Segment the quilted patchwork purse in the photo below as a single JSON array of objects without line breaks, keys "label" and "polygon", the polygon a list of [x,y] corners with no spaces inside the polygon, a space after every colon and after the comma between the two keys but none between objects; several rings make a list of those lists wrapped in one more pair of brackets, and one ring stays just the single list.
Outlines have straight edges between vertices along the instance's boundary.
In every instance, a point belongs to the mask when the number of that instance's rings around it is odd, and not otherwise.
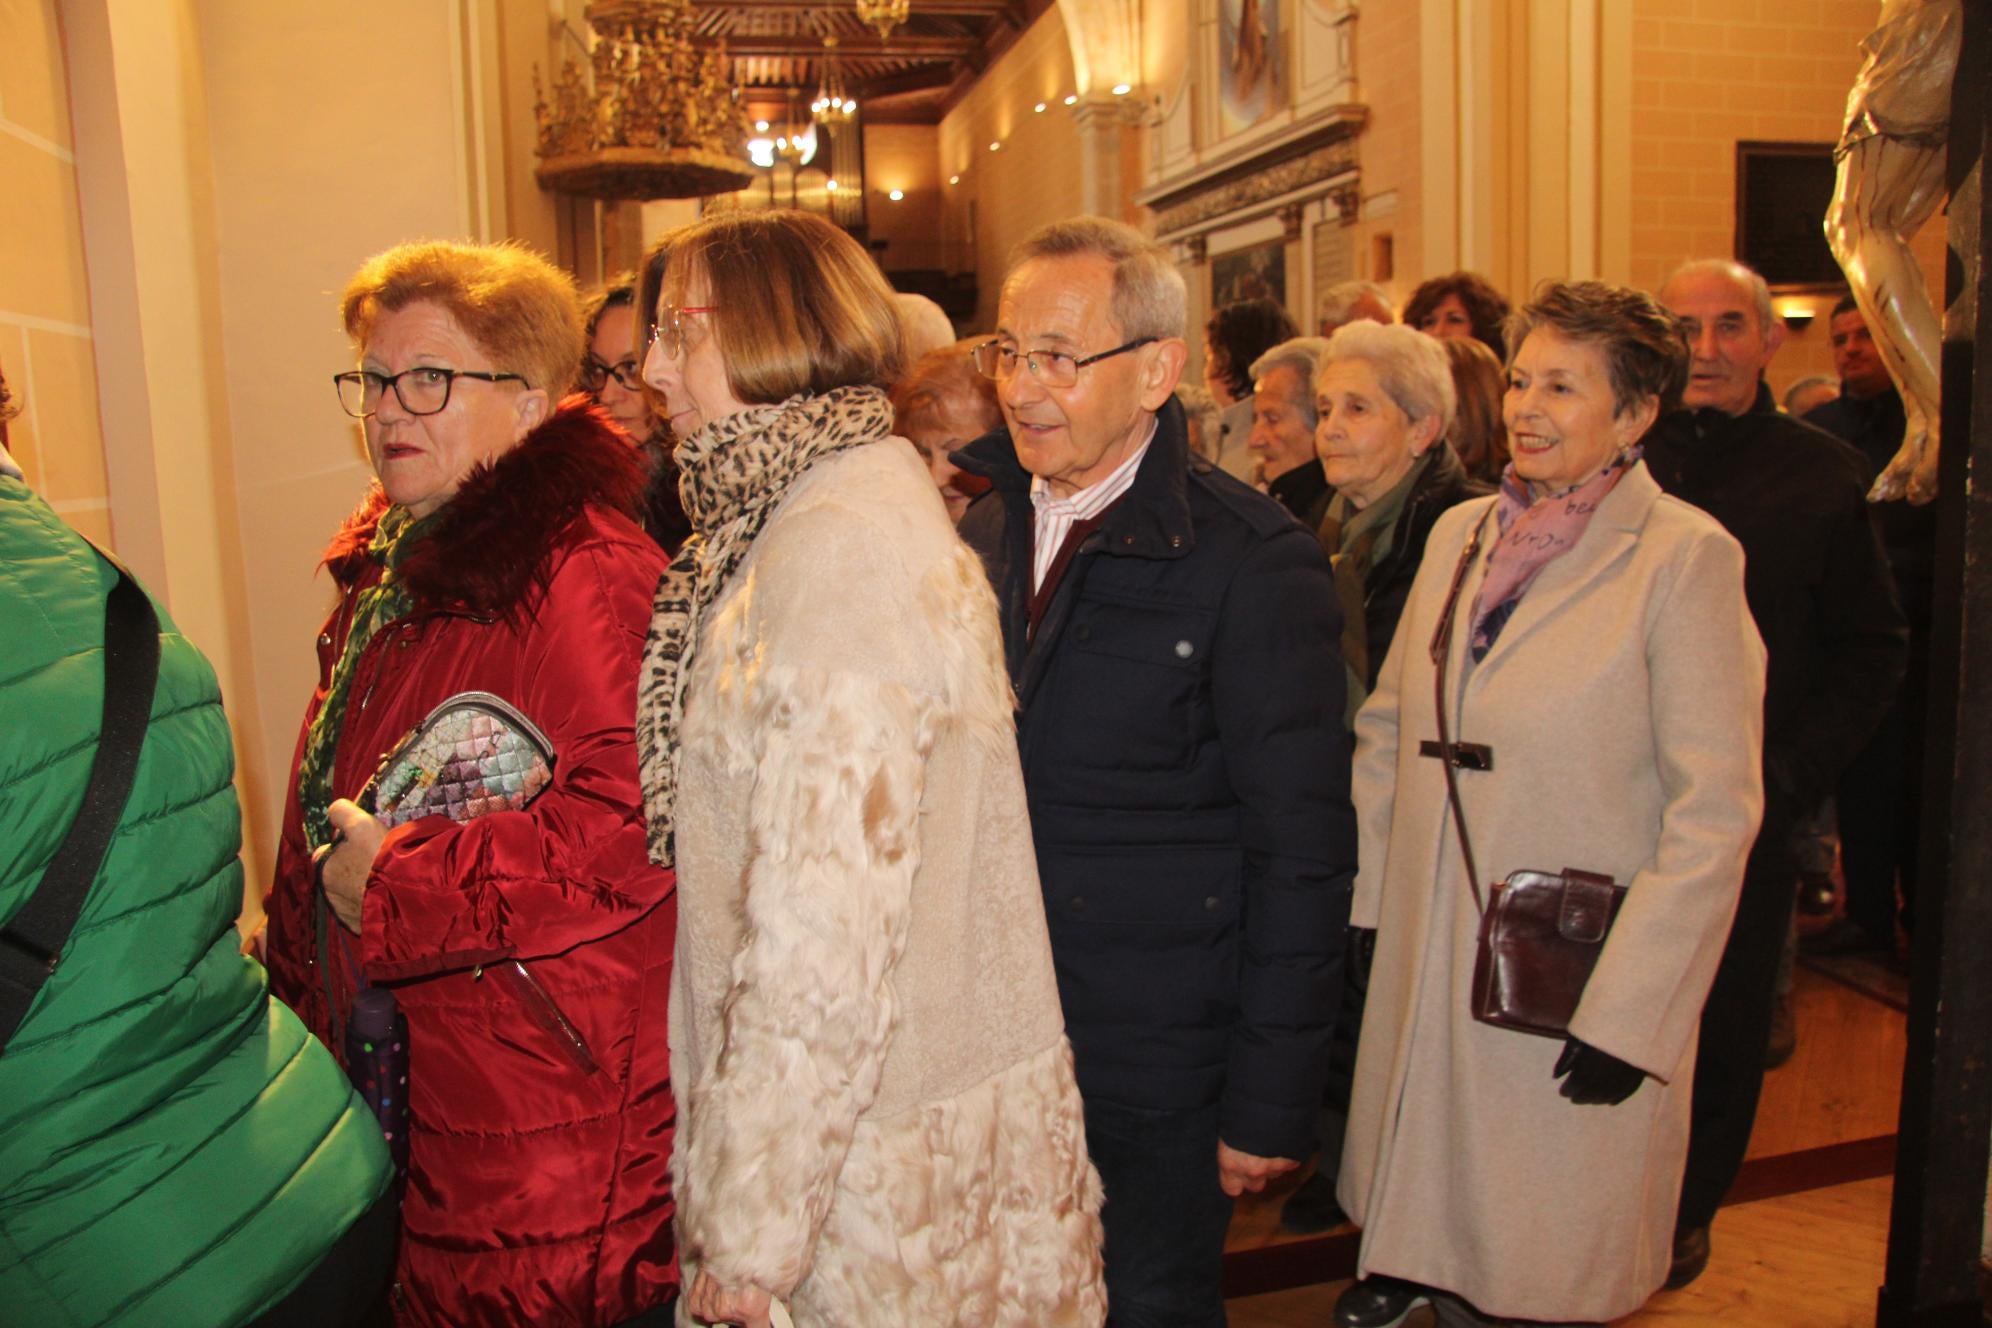
[{"label": "quilted patchwork purse", "polygon": [[389,827],[436,814],[461,823],[493,812],[523,810],[551,781],[554,763],[552,743],[526,716],[495,694],[471,690],[450,696],[433,709],[387,756],[355,801]]},{"label": "quilted patchwork purse", "polygon": [[[496,812],[524,810],[551,782],[555,758],[551,741],[529,718],[498,696],[484,691],[465,691],[442,700],[386,757],[355,801],[389,827],[437,814],[461,823]],[[595,1073],[598,1067],[584,1039],[522,962],[509,958],[477,969],[477,977],[492,977],[583,1073]]]}]

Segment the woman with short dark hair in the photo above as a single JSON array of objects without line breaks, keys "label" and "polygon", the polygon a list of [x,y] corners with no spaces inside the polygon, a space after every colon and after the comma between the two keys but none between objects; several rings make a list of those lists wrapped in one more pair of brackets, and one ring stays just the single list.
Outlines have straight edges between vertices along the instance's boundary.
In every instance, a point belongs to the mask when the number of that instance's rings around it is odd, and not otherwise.
[{"label": "woman with short dark hair", "polygon": [[1299,335],[1298,327],[1280,303],[1267,297],[1235,301],[1216,309],[1205,322],[1203,349],[1203,381],[1222,409],[1217,458],[1220,468],[1248,483],[1255,483],[1257,462],[1247,447],[1253,420],[1253,383],[1249,367],[1270,349]]},{"label": "woman with short dark hair", "polygon": [[[1455,506],[1437,522],[1374,693],[1358,717],[1355,792],[1362,841],[1351,923],[1374,930],[1375,944],[1338,1195],[1363,1232],[1358,1281],[1337,1305],[1337,1322],[1357,1328],[1395,1322],[1419,1299],[1431,1299],[1441,1324],[1612,1320],[1635,1311],[1666,1279],[1687,1144],[1697,1024],[1733,914],[1761,808],[1764,651],[1744,600],[1742,549],[1707,514],[1662,494],[1639,458],[1641,437],[1686,381],[1687,348],[1672,317],[1641,292],[1589,282],[1548,286],[1510,322],[1515,354],[1503,409],[1513,452],[1498,496]],[[1573,869],[1612,878],[1626,890],[1566,1027],[1540,1037],[1474,1016],[1482,912],[1496,884],[1516,872]]]},{"label": "woman with short dark hair", "polygon": [[680,1105],[676,1174],[689,1312],[699,1320],[766,1326],[774,1298],[810,1324],[1097,1325],[1103,1316],[1099,1180],[1089,1160],[1035,866],[994,598],[978,560],[956,536],[926,466],[893,428],[885,386],[900,377],[901,330],[890,289],[863,248],[827,220],[797,211],[713,216],[663,237],[646,262],[641,308],[654,333],[644,364],[677,432],[694,537],[658,590],[639,716],[652,857],[678,869],[684,921],[672,1007],[674,1084]]},{"label": "woman with short dark hair", "polygon": [[1503,327],[1511,308],[1508,300],[1485,278],[1470,271],[1460,271],[1429,279],[1417,287],[1405,305],[1401,321],[1405,325],[1439,338],[1470,337],[1489,347],[1499,361],[1506,361],[1509,343]]}]

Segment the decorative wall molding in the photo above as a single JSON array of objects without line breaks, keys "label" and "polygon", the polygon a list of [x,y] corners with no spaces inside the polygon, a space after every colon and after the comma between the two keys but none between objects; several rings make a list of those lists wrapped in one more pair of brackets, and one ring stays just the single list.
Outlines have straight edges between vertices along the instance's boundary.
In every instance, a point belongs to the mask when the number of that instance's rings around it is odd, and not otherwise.
[{"label": "decorative wall molding", "polygon": [[1209,229],[1204,224],[1319,184],[1323,186],[1315,195],[1327,193],[1331,185],[1341,191],[1354,192],[1353,173],[1359,168],[1354,131],[1367,118],[1365,113],[1352,124],[1339,119],[1329,127],[1326,142],[1318,132],[1277,152],[1253,158],[1219,171],[1151,189],[1137,195],[1137,201],[1154,210],[1156,235],[1164,237],[1192,228]]}]

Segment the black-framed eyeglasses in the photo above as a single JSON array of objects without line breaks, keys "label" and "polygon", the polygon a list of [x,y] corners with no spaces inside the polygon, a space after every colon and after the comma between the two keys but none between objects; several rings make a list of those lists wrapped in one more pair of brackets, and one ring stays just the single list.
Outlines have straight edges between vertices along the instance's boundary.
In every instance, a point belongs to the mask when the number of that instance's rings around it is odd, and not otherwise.
[{"label": "black-framed eyeglasses", "polygon": [[1052,388],[1068,388],[1076,384],[1079,369],[1158,341],[1155,336],[1143,336],[1097,354],[1080,358],[1062,352],[1045,349],[1023,352],[998,340],[992,340],[974,347],[971,353],[976,370],[985,377],[1000,382],[1015,376],[1019,360],[1027,363],[1032,374],[1042,385]]},{"label": "black-framed eyeglasses", "polygon": [[634,358],[625,358],[614,365],[608,365],[590,355],[583,364],[582,379],[586,390],[592,394],[599,394],[611,378],[624,390],[632,393],[640,391],[642,384],[640,367]]},{"label": "black-framed eyeglasses", "polygon": [[494,383],[508,381],[526,382],[520,374],[459,370],[430,366],[417,366],[393,375],[382,375],[372,371],[349,371],[333,375],[342,408],[354,418],[365,418],[375,414],[386,391],[391,387],[403,409],[412,416],[435,415],[447,407],[454,381],[460,378]]},{"label": "black-framed eyeglasses", "polygon": [[718,306],[679,306],[664,304],[659,306],[656,321],[649,326],[644,344],[646,358],[650,347],[654,344],[661,348],[667,358],[675,359],[682,353],[690,334],[695,326],[687,320],[686,315],[717,313]]}]

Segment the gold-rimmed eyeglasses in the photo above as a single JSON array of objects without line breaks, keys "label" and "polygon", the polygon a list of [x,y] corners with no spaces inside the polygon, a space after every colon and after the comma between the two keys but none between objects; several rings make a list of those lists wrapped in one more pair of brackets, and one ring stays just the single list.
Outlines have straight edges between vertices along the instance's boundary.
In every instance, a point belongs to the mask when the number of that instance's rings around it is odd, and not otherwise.
[{"label": "gold-rimmed eyeglasses", "polygon": [[1034,378],[1047,388],[1069,388],[1076,384],[1079,370],[1090,365],[1155,342],[1157,337],[1143,336],[1108,350],[1087,357],[1076,357],[1063,352],[1045,349],[1022,352],[1015,346],[999,340],[988,341],[974,347],[971,353],[975,367],[982,376],[1001,382],[1014,377],[1020,361],[1027,364]]},{"label": "gold-rimmed eyeglasses", "polygon": [[679,306],[664,304],[659,306],[656,321],[650,325],[645,342],[646,356],[651,345],[657,345],[668,358],[677,358],[683,351],[693,325],[686,320],[689,315],[716,313],[718,306]]}]

